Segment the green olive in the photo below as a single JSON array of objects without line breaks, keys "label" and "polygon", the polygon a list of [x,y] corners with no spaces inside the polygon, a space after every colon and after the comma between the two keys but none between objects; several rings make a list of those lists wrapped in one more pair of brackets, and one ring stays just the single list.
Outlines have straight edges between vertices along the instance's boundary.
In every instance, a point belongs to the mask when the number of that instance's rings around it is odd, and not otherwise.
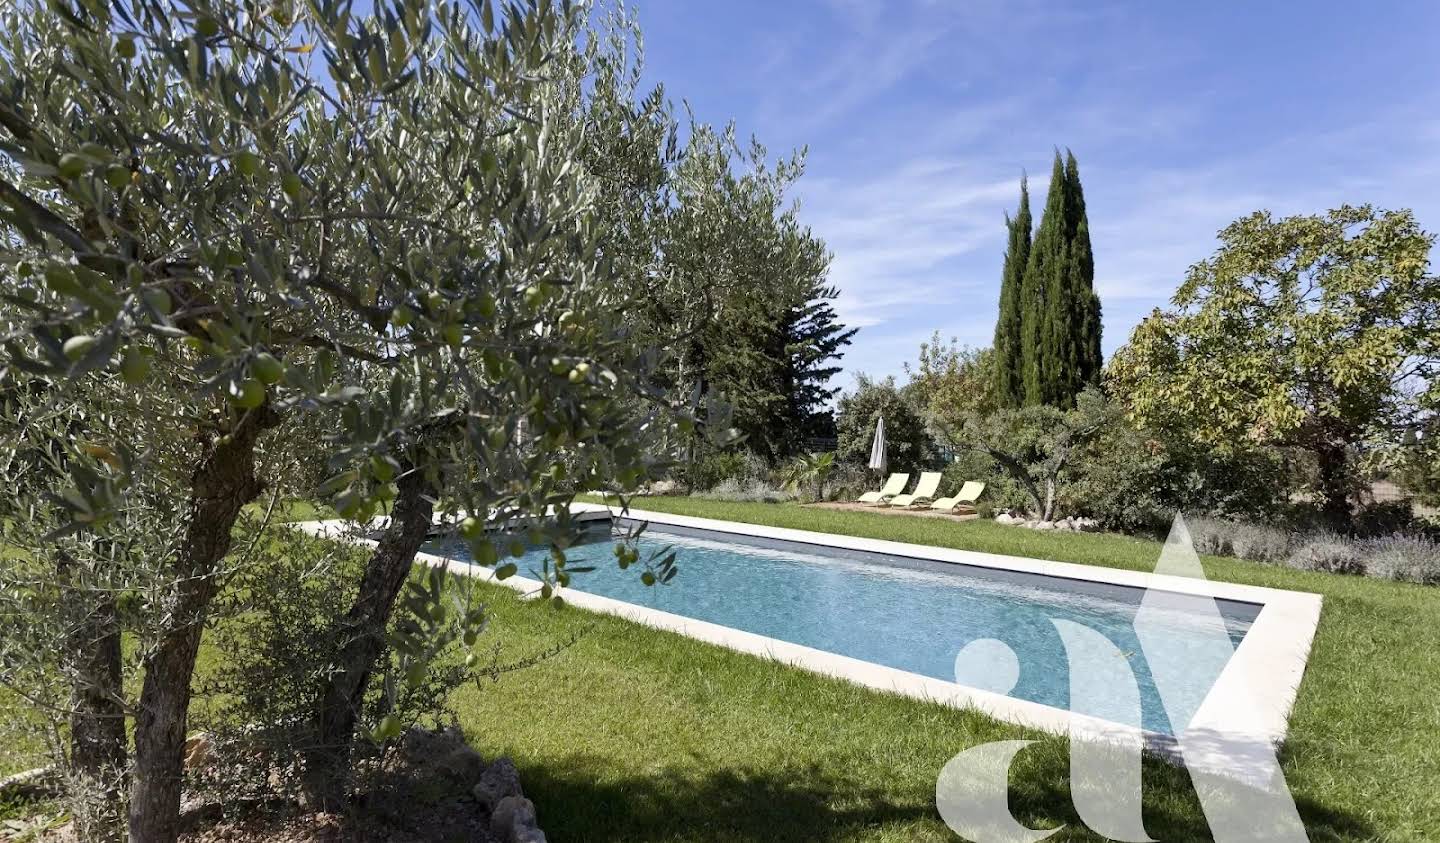
[{"label": "green olive", "polygon": [[285,374],[285,365],[278,359],[265,351],[256,356],[251,367],[254,374],[263,384],[270,385],[280,382]]},{"label": "green olive", "polygon": [[144,381],[148,375],[151,368],[151,364],[149,358],[137,348],[130,348],[126,352],[121,365],[121,370],[122,379],[128,384],[135,385]]},{"label": "green olive", "polygon": [[64,355],[70,360],[75,361],[83,357],[96,346],[97,341],[94,337],[86,335],[77,335],[66,340],[62,347]]},{"label": "green olive", "polygon": [[234,159],[234,164],[237,170],[242,174],[246,176],[253,176],[258,172],[260,165],[260,159],[252,152],[246,151],[238,154]]},{"label": "green olive", "polygon": [[60,159],[58,166],[59,175],[67,179],[74,179],[84,174],[89,167],[89,162],[83,157],[75,153],[65,153]]},{"label": "green olive", "polygon": [[156,311],[164,315],[169,315],[173,309],[173,303],[171,297],[164,289],[156,288],[149,288],[142,294],[146,303]]},{"label": "green olive", "polygon": [[231,383],[230,390],[230,400],[233,405],[242,409],[253,409],[258,407],[264,402],[266,394],[265,386],[256,378],[245,378]]},{"label": "green olive", "polygon": [[107,168],[105,178],[110,187],[115,190],[120,190],[130,183],[130,172],[126,167],[118,165],[113,165]]}]

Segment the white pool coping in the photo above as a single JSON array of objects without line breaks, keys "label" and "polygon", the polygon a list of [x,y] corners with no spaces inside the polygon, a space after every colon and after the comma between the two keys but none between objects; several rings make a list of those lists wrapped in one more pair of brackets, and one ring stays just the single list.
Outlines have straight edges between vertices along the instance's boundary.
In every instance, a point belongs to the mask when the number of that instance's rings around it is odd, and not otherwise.
[{"label": "white pool coping", "polygon": [[[1249,775],[1233,768],[1260,746],[1282,744],[1321,613],[1322,597],[1316,594],[1150,573],[670,514],[576,502],[571,511],[594,518],[613,516],[667,525],[1099,583],[1167,591],[1261,605],[1261,610],[1186,729],[1187,736],[1204,735],[1204,741],[1187,740],[1184,765],[1225,775]],[[1056,708],[671,613],[573,589],[564,591],[567,604],[621,618],[879,690],[957,708],[972,708],[1000,720],[1054,734],[1098,740],[1130,740],[1139,732],[1148,748],[1171,761],[1181,761],[1177,738]],[[542,583],[519,575],[498,581],[491,569],[422,552],[416,559],[528,594],[538,591]],[[353,538],[353,525],[339,520],[297,524],[313,534],[348,538],[373,547],[374,541]]]}]

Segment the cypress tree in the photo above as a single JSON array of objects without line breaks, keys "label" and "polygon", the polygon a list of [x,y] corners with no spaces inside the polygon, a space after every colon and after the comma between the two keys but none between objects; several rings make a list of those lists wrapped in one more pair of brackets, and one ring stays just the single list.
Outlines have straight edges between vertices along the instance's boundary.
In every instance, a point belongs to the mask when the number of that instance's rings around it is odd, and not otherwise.
[{"label": "cypress tree", "polygon": [[1073,154],[1067,152],[1067,187],[1072,198],[1072,209],[1075,219],[1072,231],[1070,262],[1072,296],[1076,311],[1072,316],[1075,329],[1077,365],[1074,370],[1076,378],[1071,395],[1076,394],[1087,385],[1098,383],[1103,366],[1101,308],[1100,300],[1094,289],[1094,265],[1085,200],[1078,172],[1078,164]]},{"label": "cypress tree", "polygon": [[1021,371],[1025,405],[1053,404],[1051,397],[1055,392],[1052,379],[1060,364],[1052,330],[1056,320],[1052,311],[1057,293],[1063,286],[1063,276],[1067,255],[1067,239],[1065,235],[1066,199],[1067,195],[1065,170],[1058,149],[1055,156],[1044,209],[1029,254],[1021,290]]},{"label": "cypress tree", "polygon": [[1093,285],[1094,267],[1084,198],[1075,157],[1069,151],[1063,162],[1057,149],[1042,219],[1032,246],[1022,286],[1021,319],[1021,367],[1025,405],[1073,406],[1074,397],[1088,384],[1097,383],[1102,366],[1100,304]]},{"label": "cypress tree", "polygon": [[1023,403],[1025,395],[1022,373],[1021,290],[1031,245],[1031,214],[1029,204],[1028,179],[1022,177],[1019,206],[1015,218],[1005,217],[1009,237],[1003,265],[998,318],[994,337],[996,389],[996,399],[1001,407],[1018,407]]}]

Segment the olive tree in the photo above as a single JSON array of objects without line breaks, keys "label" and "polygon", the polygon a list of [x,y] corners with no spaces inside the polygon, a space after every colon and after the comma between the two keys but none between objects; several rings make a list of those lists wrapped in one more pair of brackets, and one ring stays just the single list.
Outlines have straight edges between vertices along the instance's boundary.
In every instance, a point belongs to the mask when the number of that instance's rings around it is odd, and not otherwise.
[{"label": "olive tree", "polygon": [[1157,311],[1134,330],[1128,344],[1114,356],[1107,376],[1114,392],[1125,399],[1130,417],[1140,425],[1181,432],[1208,446],[1224,449],[1269,445],[1300,448],[1314,455],[1318,466],[1317,488],[1323,511],[1338,527],[1348,524],[1355,487],[1354,455],[1367,438],[1392,439],[1416,417],[1415,397],[1440,363],[1440,280],[1429,273],[1429,254],[1434,242],[1408,211],[1382,211],[1365,206],[1343,207],[1322,215],[1275,218],[1263,211],[1239,220],[1220,232],[1221,247],[1214,256],[1195,265],[1174,296],[1172,311]]},{"label": "olive tree", "polygon": [[[549,64],[574,49],[577,11],[546,0],[507,5],[391,0],[364,17],[342,2],[252,4],[225,0],[175,7],[145,0],[20,3],[4,15],[0,49],[0,148],[23,172],[1,178],[4,387],[26,397],[7,421],[23,432],[54,410],[88,423],[62,437],[68,456],[47,476],[46,511],[7,509],[0,522],[45,517],[53,528],[28,538],[38,560],[70,537],[124,544],[137,528],[168,537],[123,558],[136,598],[133,619],[144,676],[136,702],[128,809],[131,840],[175,840],[190,680],[208,611],[224,580],[237,518],[276,477],[266,452],[291,417],[323,415],[330,477],[321,490],[348,519],[390,516],[343,624],[347,643],[317,701],[313,793],[322,805],[340,800],[358,708],[397,595],[438,510],[459,520],[478,561],[493,565],[524,538],[553,544],[546,593],[569,582],[563,563],[574,489],[631,489],[665,463],[648,445],[673,423],[648,376],[656,361],[621,318],[635,289],[601,249],[593,178],[560,136]],[[721,416],[705,429],[729,436]]]},{"label": "olive tree", "polygon": [[1028,498],[1030,513],[1041,521],[1054,521],[1068,484],[1076,477],[1086,447],[1111,428],[1118,417],[1118,409],[1098,390],[1089,386],[1076,397],[1076,407],[1066,410],[1047,405],[969,413],[956,420],[937,419],[936,423],[947,441],[955,449],[979,452],[991,458]]}]

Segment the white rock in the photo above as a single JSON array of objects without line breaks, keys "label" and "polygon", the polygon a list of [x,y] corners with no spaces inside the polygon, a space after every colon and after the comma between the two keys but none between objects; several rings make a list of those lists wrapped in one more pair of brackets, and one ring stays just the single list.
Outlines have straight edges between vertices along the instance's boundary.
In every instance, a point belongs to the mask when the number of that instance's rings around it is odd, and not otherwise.
[{"label": "white rock", "polygon": [[504,843],[546,843],[545,836],[538,826],[534,805],[530,800],[522,796],[507,796],[496,804],[491,817],[491,832]]}]

